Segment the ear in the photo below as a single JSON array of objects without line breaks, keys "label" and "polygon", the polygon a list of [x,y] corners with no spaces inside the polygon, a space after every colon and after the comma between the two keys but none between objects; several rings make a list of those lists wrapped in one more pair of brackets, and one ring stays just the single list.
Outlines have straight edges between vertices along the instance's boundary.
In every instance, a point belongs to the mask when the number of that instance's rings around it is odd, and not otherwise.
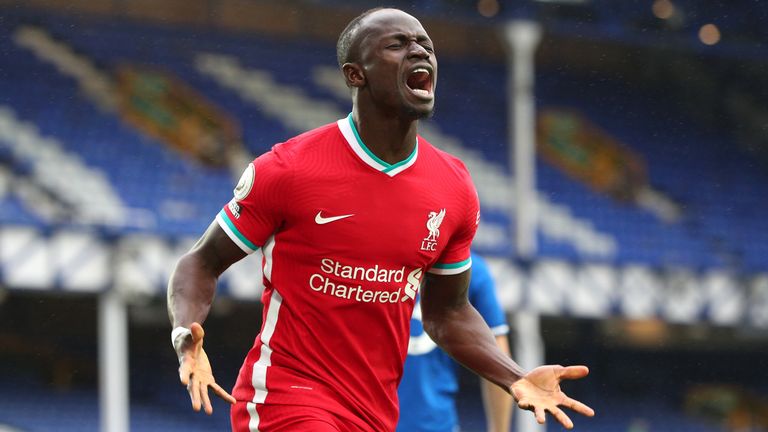
[{"label": "ear", "polygon": [[346,83],[348,87],[358,88],[363,87],[366,83],[365,73],[361,67],[356,63],[345,63],[342,67],[342,71],[344,75]]}]

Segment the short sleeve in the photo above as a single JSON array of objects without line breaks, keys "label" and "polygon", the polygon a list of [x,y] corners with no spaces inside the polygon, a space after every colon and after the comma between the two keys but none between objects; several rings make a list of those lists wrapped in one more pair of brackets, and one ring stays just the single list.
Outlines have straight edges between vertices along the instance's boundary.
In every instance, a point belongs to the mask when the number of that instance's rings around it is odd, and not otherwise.
[{"label": "short sleeve", "polygon": [[460,201],[459,207],[463,210],[462,215],[456,230],[451,237],[448,244],[437,261],[429,271],[434,274],[447,275],[459,274],[471,268],[472,264],[470,248],[471,244],[476,232],[480,217],[479,208],[479,199],[475,188],[468,174],[467,173],[464,191],[464,199]]},{"label": "short sleeve", "polygon": [[286,197],[290,196],[291,176],[290,165],[284,156],[279,153],[277,145],[273,150],[260,156],[247,166],[238,183],[233,191],[234,197],[219,213],[216,218],[217,222],[230,238],[235,243],[245,252],[250,254],[260,248],[282,223],[285,214],[284,207]]},{"label": "short sleeve", "polygon": [[472,271],[469,289],[469,301],[481,315],[495,335],[505,335],[510,331],[502,308],[498,300],[496,293],[496,284],[485,260],[479,255],[472,253]]}]

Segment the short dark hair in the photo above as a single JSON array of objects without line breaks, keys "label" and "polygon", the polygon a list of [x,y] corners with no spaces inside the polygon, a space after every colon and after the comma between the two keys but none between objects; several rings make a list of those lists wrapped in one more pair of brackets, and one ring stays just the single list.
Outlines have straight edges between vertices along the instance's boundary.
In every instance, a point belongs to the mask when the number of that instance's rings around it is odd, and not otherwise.
[{"label": "short dark hair", "polygon": [[351,20],[341,33],[338,39],[336,48],[337,52],[337,60],[340,67],[350,61],[350,49],[353,43],[355,34],[359,28],[363,19],[373,13],[386,8],[380,7],[373,8],[366,11]]}]

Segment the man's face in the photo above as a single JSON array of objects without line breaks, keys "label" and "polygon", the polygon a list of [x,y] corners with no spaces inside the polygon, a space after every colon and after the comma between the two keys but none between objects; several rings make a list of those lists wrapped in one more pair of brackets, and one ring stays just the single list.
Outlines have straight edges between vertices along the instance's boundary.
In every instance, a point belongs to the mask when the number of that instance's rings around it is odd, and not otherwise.
[{"label": "man's face", "polygon": [[387,110],[392,110],[395,114],[415,119],[428,117],[434,109],[434,96],[437,74],[437,63],[432,41],[417,19],[399,10],[386,9],[374,13],[366,18],[359,32],[360,64],[364,71],[367,84],[359,91],[367,91],[377,107]]}]

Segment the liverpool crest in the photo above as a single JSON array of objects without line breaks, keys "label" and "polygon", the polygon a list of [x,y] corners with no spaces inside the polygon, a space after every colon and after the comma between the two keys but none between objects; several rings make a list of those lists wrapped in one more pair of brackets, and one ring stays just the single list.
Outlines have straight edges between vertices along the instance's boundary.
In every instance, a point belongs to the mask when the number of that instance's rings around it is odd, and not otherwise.
[{"label": "liverpool crest", "polygon": [[431,211],[428,216],[426,226],[429,231],[428,235],[423,240],[420,249],[426,251],[435,251],[436,249],[438,238],[440,234],[439,228],[445,216],[446,210],[442,208],[439,212]]}]

